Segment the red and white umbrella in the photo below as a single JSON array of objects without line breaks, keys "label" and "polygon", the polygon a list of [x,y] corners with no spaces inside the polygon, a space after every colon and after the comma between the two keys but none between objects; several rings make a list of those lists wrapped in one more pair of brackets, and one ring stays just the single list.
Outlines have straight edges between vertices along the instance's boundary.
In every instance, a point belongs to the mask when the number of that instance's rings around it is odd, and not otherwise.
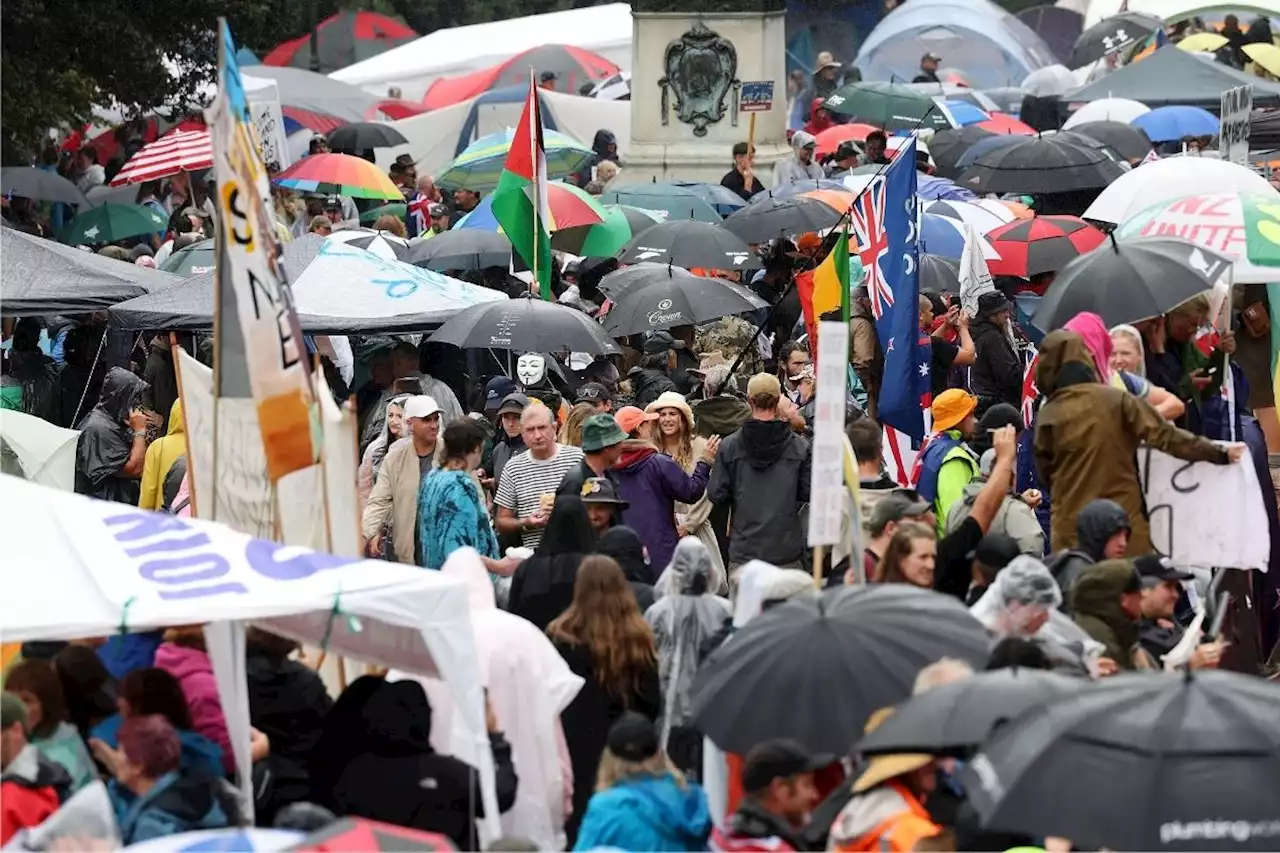
[{"label": "red and white umbrella", "polygon": [[181,171],[195,171],[212,167],[213,158],[210,133],[206,130],[174,131],[145,146],[134,155],[111,181],[112,186],[139,183],[169,177]]}]

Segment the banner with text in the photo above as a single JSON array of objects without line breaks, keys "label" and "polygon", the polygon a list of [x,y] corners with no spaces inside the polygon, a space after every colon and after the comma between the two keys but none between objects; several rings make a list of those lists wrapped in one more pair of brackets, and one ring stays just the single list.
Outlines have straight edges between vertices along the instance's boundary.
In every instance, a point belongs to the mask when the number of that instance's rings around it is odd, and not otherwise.
[{"label": "banner with text", "polygon": [[1219,151],[1222,158],[1239,165],[1248,166],[1249,144],[1253,98],[1252,86],[1246,85],[1227,90],[1221,94],[1220,109],[1221,121],[1219,139]]}]

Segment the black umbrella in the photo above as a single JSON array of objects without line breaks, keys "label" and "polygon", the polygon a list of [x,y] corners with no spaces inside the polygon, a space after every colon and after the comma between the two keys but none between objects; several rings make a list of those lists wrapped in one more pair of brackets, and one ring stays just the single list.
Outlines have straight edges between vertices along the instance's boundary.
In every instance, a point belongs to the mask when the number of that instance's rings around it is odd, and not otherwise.
[{"label": "black umbrella", "polygon": [[960,289],[959,272],[959,260],[921,252],[919,259],[919,277],[920,289],[941,292],[959,293]]},{"label": "black umbrella", "polygon": [[34,167],[0,167],[0,193],[29,199],[68,203],[75,205],[88,205],[87,199],[73,183],[55,172],[49,171]]},{"label": "black umbrella", "polygon": [[1073,10],[1051,5],[1039,5],[1020,10],[1015,16],[1041,37],[1059,62],[1067,62],[1071,57],[1075,43],[1083,31],[1083,15]]},{"label": "black umbrella", "polygon": [[681,273],[687,273],[687,270],[664,263],[647,261],[618,267],[601,277],[597,287],[612,299],[616,301],[633,286],[641,286],[661,275],[665,276],[668,270],[673,268]]},{"label": "black umbrella", "polygon": [[1016,718],[1027,710],[1083,688],[1089,682],[1048,672],[1023,668],[983,672],[930,690],[912,698],[897,707],[894,714],[861,741],[856,748],[863,754],[920,753],[936,754],[962,750],[982,744],[999,724]]},{"label": "black umbrella", "polygon": [[1099,314],[1108,327],[1123,323],[1131,323],[1157,316],[1211,288],[1232,264],[1231,259],[1182,239],[1170,237],[1150,237],[1106,243],[1066,264],[1041,300],[1032,321],[1037,328],[1048,331],[1060,328],[1076,314],[1085,311]]},{"label": "black umbrella", "polygon": [[718,224],[687,220],[666,221],[647,229],[624,246],[617,256],[622,263],[628,264],[640,261],[655,261],[688,268],[695,267],[722,270],[741,270],[753,265],[753,256],[747,244],[735,234]]},{"label": "black umbrella", "polygon": [[768,610],[740,630],[699,668],[691,691],[692,711],[696,727],[723,749],[742,754],[763,740],[779,737],[795,738],[811,752],[850,753],[872,711],[908,698],[919,669],[947,655],[979,666],[985,663],[991,641],[982,625],[955,598],[903,584],[842,587],[814,598],[793,600]]},{"label": "black umbrella", "polygon": [[977,125],[969,125],[962,128],[937,131],[929,143],[930,153],[935,163],[935,171],[937,175],[951,179],[958,177],[961,171],[957,166],[958,160],[978,141],[996,135]]},{"label": "black umbrella", "polygon": [[328,137],[330,147],[334,149],[354,150],[390,147],[408,144],[408,140],[397,130],[388,124],[376,122],[353,122],[335,129]]},{"label": "black umbrella", "polygon": [[615,304],[604,321],[604,328],[610,336],[617,337],[712,321],[727,316],[769,307],[766,302],[741,285],[721,279],[696,276],[679,267],[650,264],[644,264],[643,280],[638,275],[622,294],[613,297]]},{"label": "black umbrella", "polygon": [[1140,160],[1148,155],[1153,147],[1150,140],[1142,129],[1129,124],[1113,121],[1094,121],[1075,125],[1069,132],[1094,139],[1109,146],[1127,160]]},{"label": "black umbrella", "polygon": [[594,319],[575,309],[554,303],[532,298],[519,298],[472,306],[463,310],[448,320],[430,337],[431,341],[450,344],[466,349],[492,349],[528,352],[558,352],[567,348],[572,351],[600,354],[616,354],[622,352]]},{"label": "black umbrella", "polygon": [[958,184],[977,193],[1002,193],[1009,192],[1039,194],[1058,193],[1104,188],[1128,170],[1099,151],[1078,146],[1069,140],[1054,137],[1029,137],[1020,142],[995,149],[980,156],[957,180]]},{"label": "black umbrella", "polygon": [[1071,67],[1078,68],[1108,56],[1117,54],[1146,39],[1153,33],[1164,26],[1162,19],[1138,12],[1123,12],[1103,20],[1083,31],[1076,41],[1071,59]]},{"label": "black umbrella", "polygon": [[756,244],[779,238],[831,228],[843,218],[842,214],[825,203],[812,198],[800,197],[781,199],[759,193],[750,203],[725,218],[723,226],[748,243]]},{"label": "black umbrella", "polygon": [[488,267],[509,267],[511,260],[511,244],[507,238],[497,233],[468,228],[446,231],[426,239],[413,240],[404,261],[429,269],[440,271],[455,270],[479,270]]},{"label": "black umbrella", "polygon": [[1280,837],[1280,686],[1256,677],[1212,670],[1185,674],[1132,674],[1110,677],[1030,711],[998,731],[961,773],[962,784],[985,829],[1045,836],[1069,836],[1077,849],[1154,850],[1276,850]]}]

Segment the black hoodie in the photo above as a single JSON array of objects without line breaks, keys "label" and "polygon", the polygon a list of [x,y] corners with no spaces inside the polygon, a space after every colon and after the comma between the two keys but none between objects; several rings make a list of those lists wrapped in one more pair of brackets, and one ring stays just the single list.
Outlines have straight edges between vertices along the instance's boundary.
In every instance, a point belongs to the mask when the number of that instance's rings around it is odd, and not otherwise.
[{"label": "black hoodie", "polygon": [[1077,518],[1077,537],[1079,547],[1060,553],[1053,561],[1050,568],[1062,591],[1065,611],[1071,599],[1071,592],[1081,573],[1090,566],[1105,559],[1104,552],[1108,540],[1119,531],[1131,529],[1131,523],[1127,513],[1117,502],[1107,499],[1095,499],[1083,508]]},{"label": "black hoodie", "polygon": [[130,457],[132,438],[128,422],[129,413],[140,404],[148,388],[145,382],[126,369],[116,367],[109,370],[104,379],[98,403],[80,424],[81,434],[78,440],[76,471],[76,491],[99,499],[137,505],[141,480],[120,477],[119,473]]}]

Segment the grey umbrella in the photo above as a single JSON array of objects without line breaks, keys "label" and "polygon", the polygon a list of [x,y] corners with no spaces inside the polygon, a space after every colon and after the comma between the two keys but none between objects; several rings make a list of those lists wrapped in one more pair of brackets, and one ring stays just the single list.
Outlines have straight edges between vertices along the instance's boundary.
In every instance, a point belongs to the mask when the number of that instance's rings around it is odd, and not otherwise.
[{"label": "grey umbrella", "polygon": [[5,167],[0,170],[0,193],[36,200],[63,202],[76,205],[87,205],[87,199],[72,182],[54,172],[32,167]]},{"label": "grey umbrella", "polygon": [[1113,676],[1039,706],[998,730],[962,772],[961,781],[984,829],[1070,838],[1078,849],[1153,850],[1276,850],[1280,840],[1280,685],[1256,677],[1210,670],[1184,674],[1147,673]]},{"label": "grey umbrella", "polygon": [[64,313],[81,313],[97,311],[180,281],[177,276],[66,246],[6,227],[1,229],[0,256],[0,290],[3,294],[4,315],[17,317]]},{"label": "grey umbrella", "polygon": [[365,92],[358,87],[306,70],[285,66],[271,66],[259,65],[244,69],[244,77],[267,78],[274,80],[278,87],[281,105],[319,113],[349,122],[359,122],[364,120],[367,112],[377,103],[378,98]]},{"label": "grey umbrella", "polygon": [[489,267],[510,267],[512,249],[510,241],[503,235],[478,229],[453,229],[435,235],[429,238],[411,241],[405,261],[425,268],[439,271],[458,270],[479,270]]},{"label": "grey umbrella", "polygon": [[816,598],[793,600],[770,609],[745,626],[708,658],[697,672],[691,696],[695,726],[722,749],[743,754],[765,739],[784,737],[795,739],[810,751],[847,755],[863,732],[864,723],[874,710],[906,700],[919,670],[947,655],[980,666],[987,660],[990,640],[985,629],[960,602],[949,596],[901,583],[833,589]]},{"label": "grey umbrella", "polygon": [[604,321],[605,332],[614,337],[618,337],[707,322],[727,316],[768,308],[768,303],[743,286],[723,279],[696,276],[679,267],[646,264],[648,276],[645,280],[633,282],[624,293],[613,298],[615,303]]},{"label": "grey umbrella", "polygon": [[451,344],[464,349],[493,349],[523,352],[557,352],[563,350],[601,354],[616,354],[622,351],[595,320],[578,310],[554,303],[532,298],[517,298],[468,307],[448,320],[429,338],[434,342]]}]

